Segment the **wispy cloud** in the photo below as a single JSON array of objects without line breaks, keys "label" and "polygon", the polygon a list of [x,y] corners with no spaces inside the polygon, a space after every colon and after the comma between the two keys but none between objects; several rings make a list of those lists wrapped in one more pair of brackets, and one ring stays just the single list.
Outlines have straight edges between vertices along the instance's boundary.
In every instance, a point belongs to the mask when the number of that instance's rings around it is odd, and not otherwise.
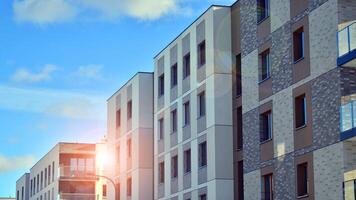
[{"label": "wispy cloud", "polygon": [[15,110],[29,112],[40,113],[59,117],[81,119],[85,119],[104,120],[106,111],[106,99],[97,95],[92,95],[70,92],[59,90],[31,89],[22,88],[6,86],[0,86],[0,108],[10,110]]},{"label": "wispy cloud", "polygon": [[8,157],[1,155],[0,156],[0,173],[4,173],[6,172],[13,171],[21,169],[26,169],[32,166],[35,162],[35,157],[30,155],[26,156]]},{"label": "wispy cloud", "polygon": [[71,0],[15,0],[13,5],[15,17],[16,20],[20,22],[30,22],[43,25],[43,24],[47,24],[67,21],[88,13],[94,13],[94,16],[104,19],[112,20],[122,16],[126,16],[136,18],[142,20],[155,20],[167,14],[184,14],[191,9],[182,6],[182,0],[79,0],[75,1]]},{"label": "wispy cloud", "polygon": [[32,72],[25,68],[23,68],[17,69],[11,78],[13,81],[18,82],[27,82],[32,83],[36,82],[47,81],[51,79],[52,77],[51,78],[52,73],[58,69],[58,67],[54,65],[48,64],[44,66],[41,71],[36,72]]},{"label": "wispy cloud", "polygon": [[92,79],[101,79],[102,77],[102,76],[101,72],[103,67],[102,65],[90,64],[91,65],[80,66],[76,72],[75,71],[75,75],[76,75],[83,78]]},{"label": "wispy cloud", "polygon": [[13,8],[16,20],[20,22],[30,22],[41,25],[50,23],[67,21],[73,18],[76,14],[76,8],[67,1],[65,0],[15,0],[13,4]]}]

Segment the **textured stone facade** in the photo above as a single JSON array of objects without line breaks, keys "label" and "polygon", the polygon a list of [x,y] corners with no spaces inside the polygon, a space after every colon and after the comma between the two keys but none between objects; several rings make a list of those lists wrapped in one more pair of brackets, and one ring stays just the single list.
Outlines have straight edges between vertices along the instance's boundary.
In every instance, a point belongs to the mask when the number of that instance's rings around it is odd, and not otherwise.
[{"label": "textured stone facade", "polygon": [[244,175],[244,191],[245,189],[244,199],[253,200],[257,200],[261,199],[261,193],[260,180],[261,175],[260,170],[258,170],[245,174]]},{"label": "textured stone facade", "polygon": [[242,101],[243,113],[247,112],[259,106],[258,100],[259,96],[258,91],[258,54],[257,49],[246,56],[242,58]]},{"label": "textured stone facade", "polygon": [[274,182],[275,194],[275,200],[291,200],[295,199],[295,175],[294,158],[293,153],[282,156],[275,159],[275,172],[274,176],[275,178]]},{"label": "textured stone facade", "polygon": [[289,21],[290,17],[290,1],[282,0],[272,0],[270,1],[271,15],[271,32],[273,32],[282,26],[287,22]]},{"label": "textured stone facade", "polygon": [[257,48],[258,43],[257,38],[257,14],[256,16],[257,10],[257,1],[247,0],[242,0],[240,1],[241,9],[241,44],[242,57],[246,56],[248,54]]}]

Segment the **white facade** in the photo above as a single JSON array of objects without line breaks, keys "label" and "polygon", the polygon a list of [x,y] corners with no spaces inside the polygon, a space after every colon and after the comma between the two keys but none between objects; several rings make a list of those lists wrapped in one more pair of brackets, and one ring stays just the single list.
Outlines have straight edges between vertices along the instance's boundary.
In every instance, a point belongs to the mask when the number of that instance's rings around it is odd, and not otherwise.
[{"label": "white facade", "polygon": [[[201,199],[233,199],[233,160],[232,99],[232,80],[231,31],[231,24],[230,7],[212,6],[200,17],[160,53],[155,57],[154,84],[154,121],[155,125],[154,146],[154,199],[194,200]],[[207,164],[202,165],[200,146],[206,143]],[[188,76],[184,69],[186,55],[190,55],[190,72]],[[202,54],[198,52],[205,40],[205,64],[200,59]],[[175,86],[171,71],[177,65],[177,83]],[[184,156],[190,149],[191,170],[186,170],[188,156]],[[174,159],[178,158],[178,170],[173,167]],[[160,91],[162,87],[159,83],[164,79],[164,94]],[[160,166],[164,166],[164,178],[161,177]],[[175,128],[174,116],[177,112],[177,127]],[[205,101],[200,101],[201,96],[205,96]],[[164,128],[160,131],[161,122]],[[188,109],[184,109],[188,102]],[[200,109],[206,111],[201,114]],[[205,107],[201,108],[200,103]]]},{"label": "white facade", "polygon": [[[153,109],[153,73],[139,72],[113,95],[109,98],[107,103],[108,115],[108,148],[109,152],[115,152],[113,156],[114,163],[115,168],[108,169],[110,177],[117,183],[118,193],[120,199],[145,200],[153,199]],[[108,199],[114,199],[114,189],[110,185],[109,190]]]},{"label": "white facade", "polygon": [[[29,200],[29,185],[30,175],[29,173],[25,173],[16,183],[16,200]],[[0,200],[2,199],[1,197]]]}]

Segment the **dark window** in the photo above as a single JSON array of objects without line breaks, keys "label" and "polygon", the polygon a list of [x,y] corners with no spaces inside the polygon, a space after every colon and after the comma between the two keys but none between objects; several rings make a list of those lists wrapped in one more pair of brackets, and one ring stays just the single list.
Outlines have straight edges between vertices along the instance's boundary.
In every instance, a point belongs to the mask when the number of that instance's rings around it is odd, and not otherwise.
[{"label": "dark window", "polygon": [[184,56],[183,61],[183,78],[185,78],[189,76],[190,74],[190,53],[188,53]]},{"label": "dark window", "polygon": [[38,173],[37,175],[37,194],[39,192],[40,182],[40,177]]},{"label": "dark window", "polygon": [[189,125],[190,123],[190,105],[189,101],[185,103],[184,102],[183,108],[184,106],[184,125]]},{"label": "dark window", "polygon": [[42,170],[41,173],[41,191],[43,188],[43,175],[44,175]]},{"label": "dark window", "polygon": [[241,54],[240,54],[236,56],[236,72],[235,76],[236,80],[236,96],[240,96],[242,91],[241,76]]},{"label": "dark window", "polygon": [[19,200],[19,190],[17,190],[16,199]]},{"label": "dark window", "polygon": [[238,170],[237,174],[238,180],[238,193],[237,195],[239,200],[243,200],[244,198],[244,180],[243,176],[244,178],[243,166],[243,162],[242,160],[238,162]]},{"label": "dark window", "polygon": [[294,57],[294,62],[296,62],[303,58],[304,58],[304,32],[303,27],[301,27],[293,33],[293,39]]},{"label": "dark window", "polygon": [[43,179],[45,179],[44,183],[44,187],[48,186],[47,185],[47,168],[45,168],[45,178]]},{"label": "dark window", "polygon": [[21,200],[24,200],[24,187],[22,187],[21,192]]},{"label": "dark window", "polygon": [[205,116],[206,110],[205,94],[205,92],[203,92],[199,94],[198,97],[198,101],[199,111],[198,116],[200,117]]},{"label": "dark window", "polygon": [[242,125],[242,107],[239,107],[237,110],[237,117],[236,115],[237,121],[237,125],[236,129],[237,133],[236,132],[237,142],[237,149],[239,149],[239,150],[243,148],[243,134],[242,130],[243,132]]},{"label": "dark window", "polygon": [[201,194],[203,195],[199,195],[199,200],[207,200],[207,198],[206,194]]},{"label": "dark window", "polygon": [[160,140],[164,139],[164,120],[165,119],[161,118],[158,123],[159,123],[159,138]]},{"label": "dark window", "polygon": [[131,196],[132,194],[132,180],[133,179],[129,178],[127,180],[127,196]]},{"label": "dark window", "polygon": [[171,171],[172,169],[171,173],[172,171],[171,176],[173,178],[177,178],[178,176],[178,156],[174,156],[173,158],[172,156],[171,163]]},{"label": "dark window", "polygon": [[[54,168],[55,162],[53,160],[52,165],[52,182],[54,182]],[[52,193],[52,195],[53,195],[53,194]]]},{"label": "dark window", "polygon": [[159,183],[164,183],[165,177],[165,173],[164,162],[160,162],[162,163],[159,163]]},{"label": "dark window", "polygon": [[121,126],[121,110],[120,109],[116,111],[116,126],[117,128]]},{"label": "dark window", "polygon": [[130,119],[132,118],[132,101],[130,100],[127,104],[127,118]]},{"label": "dark window", "polygon": [[198,46],[198,67],[200,67],[204,65],[205,65],[206,61],[206,47],[205,40],[201,42]]},{"label": "dark window", "polygon": [[260,115],[260,142],[263,142],[272,139],[272,114],[271,110]]},{"label": "dark window", "polygon": [[103,184],[105,185],[102,185],[102,193],[103,197],[106,197],[107,195],[107,185]]},{"label": "dark window", "polygon": [[199,144],[199,167],[203,167],[207,165],[207,143],[206,141]]},{"label": "dark window", "polygon": [[261,63],[260,69],[260,81],[263,81],[269,78],[270,76],[270,55],[269,50],[267,50],[260,54],[260,57],[261,60],[260,65]]},{"label": "dark window", "polygon": [[163,95],[164,95],[164,74],[162,74],[159,78],[158,83],[158,87],[159,97]]},{"label": "dark window", "polygon": [[175,87],[177,84],[177,75],[178,77],[177,70],[177,63],[175,63],[171,68],[171,88]]},{"label": "dark window", "polygon": [[257,8],[258,22],[261,22],[262,21],[269,16],[269,0],[257,0]]},{"label": "dark window", "polygon": [[36,177],[34,177],[34,181],[33,186],[34,190],[33,191],[33,196],[36,192]]},{"label": "dark window", "polygon": [[306,98],[305,94],[302,95],[295,98],[295,127],[298,128],[305,126],[307,122],[307,105]]},{"label": "dark window", "polygon": [[30,196],[32,196],[33,188],[33,179],[31,179],[30,184]]},{"label": "dark window", "polygon": [[191,172],[191,150],[189,149],[187,150],[185,150],[184,153],[184,172],[187,173]]},{"label": "dark window", "polygon": [[132,143],[131,139],[128,139],[127,144],[127,155],[130,159],[132,155]]},{"label": "dark window", "polygon": [[49,165],[48,168],[48,186],[50,184],[51,178],[51,165]]},{"label": "dark window", "polygon": [[299,196],[303,196],[308,194],[308,172],[307,174],[308,168],[308,164],[306,163],[302,163],[304,164],[299,164],[297,167],[297,195]]},{"label": "dark window", "polygon": [[262,200],[272,200],[273,198],[273,178],[272,174],[267,174],[269,175],[264,175],[262,178]]},{"label": "dark window", "polygon": [[171,112],[171,124],[172,122],[171,126],[171,130],[172,132],[170,133],[175,133],[177,130],[177,111],[176,109],[172,111]]}]

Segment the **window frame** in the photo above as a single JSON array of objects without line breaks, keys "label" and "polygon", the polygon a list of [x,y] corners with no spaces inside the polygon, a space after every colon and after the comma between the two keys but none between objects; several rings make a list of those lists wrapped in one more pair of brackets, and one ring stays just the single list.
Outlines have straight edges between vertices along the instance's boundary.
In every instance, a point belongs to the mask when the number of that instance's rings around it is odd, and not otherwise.
[{"label": "window frame", "polygon": [[299,27],[301,28],[296,29],[293,33],[293,62],[295,63],[299,62],[299,61],[304,59],[305,55],[305,35],[304,26]]},{"label": "window frame", "polygon": [[158,97],[160,97],[164,96],[165,91],[163,90],[165,90],[164,83],[164,73],[162,74],[158,77]]},{"label": "window frame", "polygon": [[183,79],[184,79],[190,76],[190,72],[191,62],[190,52],[189,52],[185,54],[183,58]]},{"label": "window frame", "polygon": [[171,160],[171,178],[174,179],[178,178],[178,155],[176,155],[172,157]]},{"label": "window frame", "polygon": [[273,121],[272,110],[269,110],[261,114],[260,115],[260,143],[263,143],[272,140],[273,136]]},{"label": "window frame", "polygon": [[[270,16],[270,4],[269,0],[257,0],[257,24],[260,24],[261,23]],[[262,1],[264,6],[262,8]]]},{"label": "window frame", "polygon": [[199,159],[198,157],[199,163],[199,168],[203,168],[207,166],[207,141],[202,141],[204,142],[199,143]]},{"label": "window frame", "polygon": [[178,130],[178,124],[177,113],[177,109],[175,109],[171,111],[171,134],[173,134],[177,132]]},{"label": "window frame", "polygon": [[186,126],[190,125],[190,102],[188,101],[184,103],[183,106],[184,116],[183,114],[184,118],[183,120],[184,126]]},{"label": "window frame", "polygon": [[190,149],[186,149],[184,152],[184,174],[192,173],[191,172],[191,149],[189,148]]},{"label": "window frame", "polygon": [[164,161],[163,161],[159,163],[158,170],[159,171],[158,174],[159,177],[158,178],[159,184],[164,184],[165,182],[165,168]]},{"label": "window frame", "polygon": [[[308,162],[304,162],[297,165],[297,171],[296,175],[297,185],[297,197],[303,197],[308,195],[309,193],[309,181],[308,166]],[[299,182],[302,181],[302,183]],[[302,173],[304,174],[299,174]],[[302,170],[304,171],[301,171]],[[302,176],[303,175],[305,176]]]},{"label": "window frame", "polygon": [[127,118],[128,120],[132,119],[132,113],[133,115],[132,110],[133,112],[132,107],[132,100],[129,100],[127,103]]},{"label": "window frame", "polygon": [[164,128],[164,119],[163,117],[158,120],[158,125],[159,131],[158,129],[159,133],[159,140],[163,140],[165,138],[164,135],[164,131],[165,133]]},{"label": "window frame", "polygon": [[172,65],[171,68],[171,88],[173,88],[177,86],[178,84],[178,64],[176,63]]},{"label": "window frame", "polygon": [[[261,58],[260,66],[259,83],[261,83],[267,80],[271,77],[270,66],[271,68],[270,52],[269,48],[261,53],[260,54],[260,60]],[[266,71],[265,73],[263,72]]]},{"label": "window frame", "polygon": [[116,128],[120,128],[121,126],[121,109],[117,109],[116,114]]},{"label": "window frame", "polygon": [[[269,174],[263,175],[262,178],[261,189],[262,193],[261,196],[263,200],[273,200],[273,174],[271,173]],[[269,191],[268,193],[266,192],[267,190]]]},{"label": "window frame", "polygon": [[199,93],[198,96],[198,118],[204,117],[206,114],[206,96],[205,91],[203,91]]},{"label": "window frame", "polygon": [[[295,121],[294,126],[296,130],[300,129],[307,126],[308,122],[307,100],[306,95],[305,93],[295,97],[294,102],[294,117]],[[300,111],[299,107],[302,106],[303,106],[303,110],[302,108],[300,112],[299,109]],[[301,120],[303,121],[298,121]]]},{"label": "window frame", "polygon": [[206,63],[206,40],[201,41],[198,45],[198,68],[199,68],[205,65]]}]

